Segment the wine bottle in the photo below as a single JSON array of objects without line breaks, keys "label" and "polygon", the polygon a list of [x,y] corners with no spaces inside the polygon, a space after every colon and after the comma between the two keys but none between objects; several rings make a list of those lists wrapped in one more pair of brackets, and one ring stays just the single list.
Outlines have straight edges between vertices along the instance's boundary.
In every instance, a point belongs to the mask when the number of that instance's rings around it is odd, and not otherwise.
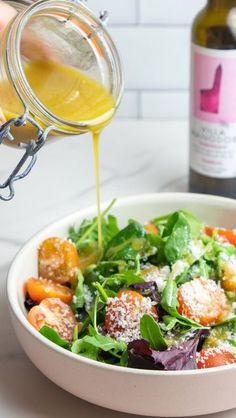
[{"label": "wine bottle", "polygon": [[208,0],[206,6],[195,18],[192,28],[191,101],[190,128],[190,162],[189,191],[194,192],[205,193],[226,196],[236,198],[236,0]]}]

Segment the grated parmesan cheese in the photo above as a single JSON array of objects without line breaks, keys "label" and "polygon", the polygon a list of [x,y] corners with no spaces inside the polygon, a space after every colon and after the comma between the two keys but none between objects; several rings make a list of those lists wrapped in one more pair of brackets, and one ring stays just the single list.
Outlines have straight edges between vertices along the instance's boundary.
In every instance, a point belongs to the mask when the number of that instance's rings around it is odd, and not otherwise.
[{"label": "grated parmesan cheese", "polygon": [[124,292],[118,297],[109,298],[107,304],[106,319],[105,323],[107,324],[106,329],[106,334],[118,340],[128,343],[131,341],[141,338],[140,329],[140,320],[144,314],[151,314],[153,317],[153,305],[151,299],[148,297],[134,297],[130,298],[130,295]]},{"label": "grated parmesan cheese", "polygon": [[162,292],[165,286],[170,273],[170,268],[169,266],[165,266],[160,268],[156,267],[151,268],[147,268],[147,272],[145,275],[145,269],[142,276],[146,282],[154,281],[156,283],[159,292]]},{"label": "grated parmesan cheese", "polygon": [[202,241],[200,240],[191,240],[189,243],[189,248],[192,254],[195,259],[199,259],[202,255],[204,252],[204,245]]},{"label": "grated parmesan cheese", "polygon": [[93,295],[88,286],[89,285],[84,284],[83,288],[84,292],[85,305],[85,309],[88,311],[91,307],[93,300]]}]

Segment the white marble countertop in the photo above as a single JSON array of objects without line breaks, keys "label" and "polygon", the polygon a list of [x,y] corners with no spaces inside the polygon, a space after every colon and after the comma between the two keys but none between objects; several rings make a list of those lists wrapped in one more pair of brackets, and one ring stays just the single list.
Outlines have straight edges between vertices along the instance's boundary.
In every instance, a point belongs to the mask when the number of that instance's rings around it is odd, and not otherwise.
[{"label": "white marble countertop", "polygon": [[[65,392],[46,379],[30,362],[18,344],[10,322],[5,295],[6,274],[10,263],[21,245],[37,231],[48,223],[73,211],[95,203],[95,196],[91,139],[86,134],[77,138],[67,138],[42,149],[37,164],[30,176],[16,185],[16,196],[12,202],[0,202],[0,336],[0,418],[66,418],[128,418],[129,415],[103,409],[87,403]],[[187,144],[188,130],[186,122],[124,121],[115,121],[105,131],[101,140],[101,158],[102,200],[109,200],[115,197],[146,192],[185,191],[187,187],[187,159],[188,149]],[[1,146],[0,162],[0,181],[3,180],[19,155],[17,151]],[[236,416],[236,410],[214,415],[215,418],[232,418]]]}]

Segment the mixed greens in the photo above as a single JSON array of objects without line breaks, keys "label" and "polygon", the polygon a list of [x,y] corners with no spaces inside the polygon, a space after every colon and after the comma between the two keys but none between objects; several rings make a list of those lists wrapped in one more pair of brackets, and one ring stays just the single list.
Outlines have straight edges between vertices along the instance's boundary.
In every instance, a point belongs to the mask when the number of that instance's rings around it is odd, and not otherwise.
[{"label": "mixed greens", "polygon": [[[39,278],[27,285],[26,306],[29,310],[28,318],[34,327],[43,335],[58,345],[79,355],[102,362],[119,366],[164,370],[182,370],[230,364],[236,362],[236,234],[232,231],[207,227],[192,214],[183,209],[174,213],[155,218],[145,225],[131,218],[123,229],[119,227],[116,217],[105,212],[102,217],[103,248],[98,248],[97,219],[85,219],[78,229],[74,227],[70,228],[67,241],[68,246],[66,256],[62,254],[64,249],[62,241],[58,238],[50,238],[42,243],[39,253]],[[64,304],[69,304],[70,314],[65,315]],[[55,321],[51,321],[52,314],[56,315]],[[36,281],[40,292],[35,290]],[[76,250],[78,256],[71,254]],[[70,326],[70,331],[64,329]]]}]

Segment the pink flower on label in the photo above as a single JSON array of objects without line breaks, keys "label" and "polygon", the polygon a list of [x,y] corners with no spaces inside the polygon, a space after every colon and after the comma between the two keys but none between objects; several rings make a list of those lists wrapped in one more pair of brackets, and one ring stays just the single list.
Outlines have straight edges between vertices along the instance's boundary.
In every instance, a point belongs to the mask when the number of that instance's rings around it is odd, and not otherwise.
[{"label": "pink flower on label", "polygon": [[218,114],[219,110],[220,100],[220,95],[222,76],[222,65],[219,65],[216,69],[212,88],[210,89],[202,89],[200,92],[201,99],[200,100],[200,107],[201,111]]}]

